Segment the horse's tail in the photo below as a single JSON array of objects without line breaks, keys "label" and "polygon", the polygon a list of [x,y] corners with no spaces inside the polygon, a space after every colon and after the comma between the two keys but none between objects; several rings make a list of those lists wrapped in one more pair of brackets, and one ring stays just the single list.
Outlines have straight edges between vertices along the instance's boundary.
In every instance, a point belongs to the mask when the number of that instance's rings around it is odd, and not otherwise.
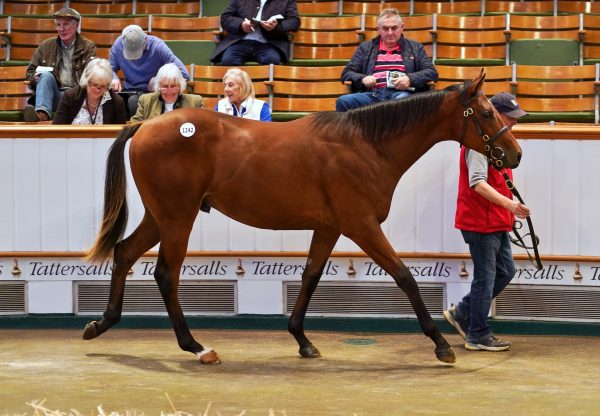
[{"label": "horse's tail", "polygon": [[102,261],[108,257],[116,244],[122,239],[126,227],[128,216],[128,211],[126,195],[127,190],[124,157],[125,146],[128,140],[134,135],[141,125],[141,123],[136,123],[123,128],[109,150],[106,166],[106,172],[104,196],[104,211],[102,223],[100,231],[93,246],[89,250],[84,257],[85,261],[98,262]]}]

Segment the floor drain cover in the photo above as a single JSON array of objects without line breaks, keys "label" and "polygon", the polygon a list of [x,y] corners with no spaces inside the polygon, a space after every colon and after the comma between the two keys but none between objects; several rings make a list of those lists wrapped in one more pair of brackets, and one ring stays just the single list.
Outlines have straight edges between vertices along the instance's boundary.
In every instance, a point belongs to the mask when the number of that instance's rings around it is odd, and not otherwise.
[{"label": "floor drain cover", "polygon": [[352,345],[370,345],[375,344],[378,342],[374,339],[368,338],[353,338],[349,339],[346,339],[341,341],[342,343]]}]

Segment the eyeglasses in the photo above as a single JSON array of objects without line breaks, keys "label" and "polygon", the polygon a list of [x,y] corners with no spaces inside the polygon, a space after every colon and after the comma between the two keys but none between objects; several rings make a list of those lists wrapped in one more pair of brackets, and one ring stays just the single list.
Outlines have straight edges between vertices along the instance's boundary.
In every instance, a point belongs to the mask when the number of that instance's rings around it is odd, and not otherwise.
[{"label": "eyeglasses", "polygon": [[90,81],[88,84],[90,87],[95,88],[99,90],[105,90],[109,88],[109,86],[105,84],[98,84]]},{"label": "eyeglasses", "polygon": [[179,91],[181,87],[177,86],[173,86],[171,87],[160,87],[159,90],[164,93],[174,93]]}]

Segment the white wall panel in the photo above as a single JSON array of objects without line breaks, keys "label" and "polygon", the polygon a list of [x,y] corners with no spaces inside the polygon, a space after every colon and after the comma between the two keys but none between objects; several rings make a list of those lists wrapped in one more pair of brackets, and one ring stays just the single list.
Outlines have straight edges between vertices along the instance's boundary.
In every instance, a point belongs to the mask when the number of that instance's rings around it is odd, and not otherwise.
[{"label": "white wall panel", "polygon": [[582,173],[580,178],[582,191],[581,196],[581,252],[576,254],[587,256],[596,256],[600,255],[600,217],[599,213],[600,201],[600,141],[587,141],[585,143],[581,166]]},{"label": "white wall panel", "polygon": [[360,252],[361,250],[358,246],[358,245],[348,238],[342,235],[339,239],[337,243],[334,248],[334,251],[345,252]]},{"label": "white wall panel", "polygon": [[281,281],[257,281],[259,280],[248,281],[241,279],[238,282],[238,314],[283,314],[283,290]]},{"label": "white wall panel", "polygon": [[95,139],[81,139],[79,140],[69,140],[67,144],[67,174],[68,226],[68,243],[65,250],[72,251],[81,251],[89,247],[96,234],[96,218],[95,213],[96,209],[95,162]]},{"label": "white wall panel", "polygon": [[212,208],[211,212],[207,215],[203,213],[203,223],[204,227],[203,232],[203,246],[206,251],[229,251],[229,219],[221,213]]},{"label": "white wall panel", "polygon": [[283,251],[283,232],[281,231],[261,229],[256,229],[256,250],[261,251]]},{"label": "white wall panel", "polygon": [[60,251],[68,247],[68,219],[70,215],[70,210],[68,205],[67,180],[67,141],[63,139],[45,140],[39,140],[40,158],[40,187],[41,231],[41,251]]},{"label": "white wall panel", "polygon": [[[549,253],[551,249],[549,246],[551,232],[550,231],[551,196],[553,192],[553,179],[552,170],[554,166],[554,148],[553,141],[541,140],[527,142],[527,146],[521,166],[514,171],[522,176],[517,180],[515,177],[515,185],[528,207],[532,209],[533,214],[532,218],[534,222],[535,230],[540,239],[540,245],[539,249],[540,253]],[[524,253],[524,250],[517,247],[512,250],[516,253]],[[524,230],[527,228],[525,222],[523,224]]]},{"label": "white wall panel", "polygon": [[309,248],[310,242],[312,235],[312,231],[298,230],[294,230],[282,234],[283,242],[283,251],[307,251]]},{"label": "white wall panel", "polygon": [[443,180],[444,172],[444,165],[443,161],[445,156],[440,147],[436,145],[433,149],[426,153],[415,165],[418,173],[417,178],[417,238],[416,251],[431,251],[438,252],[442,251],[442,241],[443,199],[444,184]]},{"label": "white wall panel", "polygon": [[28,313],[73,313],[73,283],[70,281],[28,281],[27,295]]},{"label": "white wall panel", "polygon": [[414,164],[404,175],[401,179],[394,193],[390,213],[387,221],[389,224],[389,240],[396,251],[412,252],[416,250],[417,232],[417,224],[415,220],[417,216],[417,192],[418,166]]},{"label": "white wall panel", "polygon": [[10,251],[14,250],[15,218],[14,215],[15,203],[14,194],[13,155],[13,140],[0,140],[0,251]]},{"label": "white wall panel", "polygon": [[[106,156],[113,139],[71,139],[9,139],[0,141],[0,189],[4,196],[0,209],[0,250],[5,251],[79,251],[88,248],[95,238],[102,217]],[[600,166],[600,141],[546,140],[521,141],[524,155],[521,167],[515,170],[515,182],[526,202],[533,210],[533,220],[541,240],[541,254],[570,255],[599,255],[600,220],[596,212],[600,197]],[[401,180],[394,195],[389,216],[382,228],[396,251],[419,252],[468,252],[459,233],[454,227],[459,149],[455,142],[446,142],[436,146],[411,168]],[[196,221],[190,238],[189,249],[196,251],[303,251],[308,249],[312,233],[308,231],[288,231],[258,230],[233,221],[213,209],[210,214],[201,213]],[[143,207],[130,173],[128,179],[128,200],[130,211],[127,235],[136,228],[143,215]],[[342,235],[334,251],[360,251],[356,244]]]},{"label": "white wall panel", "polygon": [[[552,187],[548,202],[550,209],[548,244],[541,245],[549,250],[544,251],[575,255],[580,252],[580,232],[582,203],[581,194],[581,183],[579,179],[583,173],[581,161],[582,154],[582,141],[557,141],[554,145],[554,153],[553,164],[550,171]],[[536,211],[533,218],[538,219]]]},{"label": "white wall panel", "polygon": [[256,229],[247,225],[234,220],[229,220],[229,228],[228,237],[230,242],[229,249],[235,251],[251,251],[256,250]]},{"label": "white wall panel", "polygon": [[39,139],[19,139],[14,142],[14,199],[15,203],[14,220],[15,224],[14,231],[14,250],[21,251],[41,251],[41,226],[40,170]]}]

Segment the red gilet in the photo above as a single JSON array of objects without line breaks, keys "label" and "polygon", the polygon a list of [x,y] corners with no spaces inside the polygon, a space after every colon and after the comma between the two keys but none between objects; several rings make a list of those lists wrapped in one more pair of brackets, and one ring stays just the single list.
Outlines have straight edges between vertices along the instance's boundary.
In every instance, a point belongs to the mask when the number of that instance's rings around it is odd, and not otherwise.
[{"label": "red gilet", "polygon": [[[514,215],[507,209],[497,205],[487,200],[472,189],[469,185],[469,177],[465,155],[465,147],[462,147],[460,157],[460,171],[458,187],[457,207],[455,219],[455,228],[462,230],[483,233],[489,233],[501,231],[511,231],[514,219]],[[506,172],[512,180],[512,173],[511,169],[506,168],[501,171],[496,170],[493,166],[489,165],[487,183],[497,191],[511,200],[513,195],[506,185],[501,172]]]}]

